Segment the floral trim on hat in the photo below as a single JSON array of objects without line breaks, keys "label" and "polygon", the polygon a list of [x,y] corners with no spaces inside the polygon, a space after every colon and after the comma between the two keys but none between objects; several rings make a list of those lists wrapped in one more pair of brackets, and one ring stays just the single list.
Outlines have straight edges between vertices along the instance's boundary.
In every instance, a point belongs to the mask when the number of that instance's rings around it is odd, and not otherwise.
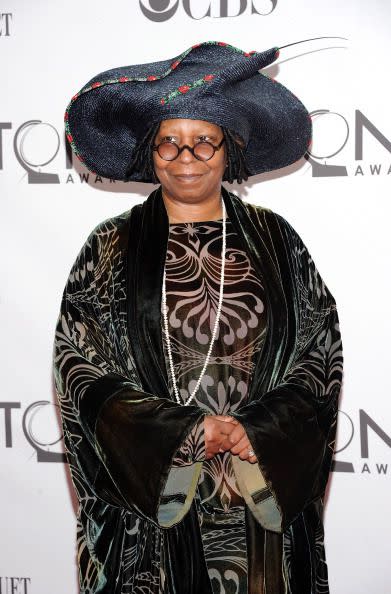
[{"label": "floral trim on hat", "polygon": [[[226,47],[247,57],[258,54],[255,50],[247,52],[225,42],[213,41],[208,41],[195,44],[183,52],[173,61],[168,69],[161,75],[153,75],[134,77],[121,76],[120,78],[106,80],[99,82],[95,82],[88,86],[83,88],[71,98],[64,115],[65,130],[67,139],[74,153],[79,160],[84,163],[84,160],[76,146],[71,133],[69,125],[69,111],[74,102],[83,94],[97,88],[110,84],[124,83],[136,81],[143,82],[150,82],[164,78],[172,72],[190,52],[199,47],[207,45],[216,45]],[[202,78],[187,85],[182,85],[170,93],[165,97],[161,99],[160,104],[166,104],[175,97],[201,85],[211,80],[216,75],[206,75]],[[279,53],[278,48],[276,48],[277,57]],[[96,172],[90,170],[93,174]]]},{"label": "floral trim on hat", "polygon": [[163,105],[168,103],[176,97],[180,95],[184,94],[193,89],[201,86],[207,82],[211,81],[216,76],[213,74],[207,74],[202,78],[197,80],[191,83],[179,86],[178,88],[171,92],[160,100],[160,103]]}]

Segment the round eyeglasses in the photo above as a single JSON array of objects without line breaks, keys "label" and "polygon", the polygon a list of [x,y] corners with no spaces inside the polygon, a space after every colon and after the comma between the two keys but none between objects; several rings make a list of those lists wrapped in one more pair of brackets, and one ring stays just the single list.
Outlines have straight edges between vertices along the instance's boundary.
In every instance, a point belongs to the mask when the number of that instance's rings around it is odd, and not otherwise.
[{"label": "round eyeglasses", "polygon": [[190,151],[195,158],[202,161],[208,161],[213,157],[216,151],[220,149],[226,138],[223,138],[219,144],[215,146],[210,141],[199,141],[192,147],[186,144],[181,147],[173,141],[164,141],[157,145],[152,145],[152,150],[157,151],[161,158],[167,161],[172,161],[176,159],[182,151],[186,148]]}]

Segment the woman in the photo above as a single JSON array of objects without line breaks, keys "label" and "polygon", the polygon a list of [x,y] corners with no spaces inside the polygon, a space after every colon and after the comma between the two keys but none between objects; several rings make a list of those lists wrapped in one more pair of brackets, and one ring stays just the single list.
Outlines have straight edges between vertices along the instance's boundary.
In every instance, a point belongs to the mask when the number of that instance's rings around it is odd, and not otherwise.
[{"label": "woman", "polygon": [[80,251],[65,287],[56,333],[54,368],[70,471],[80,504],[77,520],[80,587],[82,593],[156,593],[321,594],[328,592],[327,566],[323,546],[322,504],[332,457],[342,369],[342,356],[336,305],[299,236],[282,217],[266,209],[245,203],[221,185],[295,162],[304,154],[311,136],[311,123],[304,105],[284,87],[258,71],[277,59],[277,47],[262,53],[245,52],[220,41],[197,44],[173,60],[120,68],[98,75],[73,97],[65,116],[67,134],[73,150],[92,172],[116,179],[159,183],[145,202],[97,226]]}]

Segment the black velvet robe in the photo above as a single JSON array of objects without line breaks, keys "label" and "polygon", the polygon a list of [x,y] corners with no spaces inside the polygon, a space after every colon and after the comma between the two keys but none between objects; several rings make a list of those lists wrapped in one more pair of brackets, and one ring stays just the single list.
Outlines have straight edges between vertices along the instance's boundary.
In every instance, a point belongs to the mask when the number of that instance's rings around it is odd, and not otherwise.
[{"label": "black velvet robe", "polygon": [[[180,469],[170,466],[176,451],[203,412],[197,405],[182,406],[170,399],[163,352],[160,314],[162,281],[168,234],[168,221],[160,186],[140,205],[97,226],[87,239],[72,268],[64,292],[55,336],[54,375],[61,410],[65,442],[73,483],[78,496],[77,537],[80,589],[82,593],[123,594],[211,594],[194,497],[202,461]],[[282,217],[263,207],[248,204],[221,187],[227,213],[265,287],[267,307],[267,332],[263,350],[259,353],[250,388],[249,401],[232,414],[243,424],[259,461],[254,466],[233,456],[234,469],[246,504],[246,522],[249,594],[325,594],[329,592],[323,541],[323,498],[331,465],[336,429],[337,408],[342,376],[342,353],[336,305],[299,236]]]}]

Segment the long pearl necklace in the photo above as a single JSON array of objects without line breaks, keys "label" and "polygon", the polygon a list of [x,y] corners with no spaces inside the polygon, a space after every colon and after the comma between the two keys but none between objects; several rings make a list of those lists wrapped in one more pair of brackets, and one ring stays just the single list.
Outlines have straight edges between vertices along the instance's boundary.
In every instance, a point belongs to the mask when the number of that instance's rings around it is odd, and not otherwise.
[{"label": "long pearl necklace", "polygon": [[[214,327],[208,351],[201,373],[194,389],[188,400],[183,403],[183,405],[188,405],[193,399],[199,387],[210,358],[213,345],[215,339],[220,318],[223,298],[225,263],[226,241],[226,213],[224,201],[222,198],[223,223],[222,246],[221,256],[222,262],[220,284],[219,298]],[[167,349],[172,379],[176,400],[178,404],[182,404],[180,397],[175,377],[171,346],[168,329],[168,324],[166,298],[166,271],[164,267],[163,279],[162,296],[163,313],[165,334],[167,342]]]}]

